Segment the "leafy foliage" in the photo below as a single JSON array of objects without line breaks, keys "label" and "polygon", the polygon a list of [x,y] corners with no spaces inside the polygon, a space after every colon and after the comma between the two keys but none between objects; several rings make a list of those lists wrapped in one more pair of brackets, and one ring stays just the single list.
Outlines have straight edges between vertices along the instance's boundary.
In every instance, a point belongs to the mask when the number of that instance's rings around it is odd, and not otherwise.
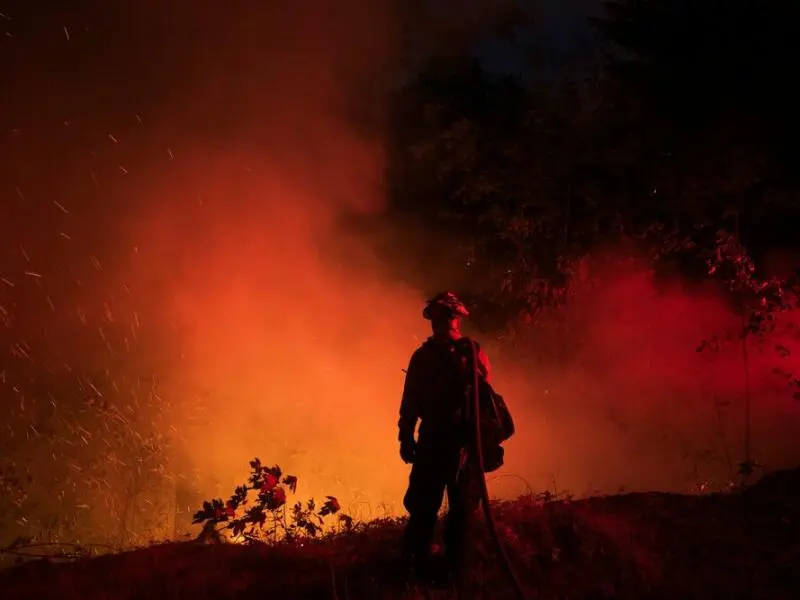
[{"label": "leafy foliage", "polygon": [[[789,223],[799,214],[792,174],[775,160],[781,143],[758,135],[752,119],[773,111],[786,121],[797,111],[776,110],[763,90],[786,84],[787,61],[792,61],[791,43],[782,55],[780,45],[795,38],[780,26],[773,44],[762,33],[770,23],[793,23],[786,3],[764,2],[754,12],[740,3],[732,7],[720,1],[621,0],[606,3],[605,17],[595,22],[604,40],[617,48],[592,69],[562,73],[531,86],[524,77],[493,76],[468,56],[434,57],[392,97],[392,130],[388,176],[390,207],[386,220],[398,224],[396,238],[383,246],[395,265],[398,253],[409,264],[405,276],[424,289],[446,286],[459,289],[480,308],[480,326],[494,330],[535,320],[543,310],[567,302],[574,264],[600,246],[632,240],[657,263],[670,262],[695,273],[705,253],[714,249],[716,231],[730,226],[731,209],[739,215],[739,238],[758,262],[766,248],[795,239]],[[681,110],[661,110],[660,99],[676,97],[665,104]],[[715,96],[696,91],[713,86]],[[417,231],[415,243],[409,244],[410,231]]]},{"label": "leafy foliage", "polygon": [[[202,523],[218,532],[217,526],[222,525],[221,530],[228,530],[234,539],[242,539],[247,542],[273,542],[281,540],[292,542],[304,537],[316,537],[324,531],[326,517],[336,514],[345,531],[352,529],[352,520],[348,515],[341,513],[341,507],[336,497],[328,496],[319,510],[313,498],[304,503],[299,501],[287,510],[287,494],[296,492],[298,480],[295,476],[284,474],[279,466],[265,466],[256,458],[249,462],[251,470],[247,483],[237,487],[226,502],[219,498],[204,502],[202,508],[194,514],[193,523],[198,524]],[[250,491],[255,491],[255,501],[248,496]]]},{"label": "leafy foliage", "polygon": [[[719,278],[724,282],[736,301],[736,307],[742,318],[742,328],[733,339],[740,340],[753,336],[761,343],[766,342],[768,334],[775,333],[781,325],[779,316],[800,308],[800,278],[797,274],[787,279],[775,277],[760,280],[756,275],[755,265],[747,250],[739,241],[735,235],[725,231],[719,231],[713,252],[709,253],[707,260],[709,274]],[[795,399],[800,401],[800,376],[776,366],[775,374],[786,379]],[[698,351],[719,349],[729,337],[713,336],[700,344]],[[785,344],[774,344],[773,349],[779,359],[788,358],[793,352]],[[795,322],[782,322],[784,333],[793,334],[793,338],[799,338]]]},{"label": "leafy foliage", "polygon": [[[787,279],[773,277],[761,280],[756,275],[756,267],[746,248],[742,245],[737,236],[726,231],[719,231],[714,248],[707,258],[708,274],[722,279],[731,294],[741,320],[740,330],[734,335],[721,338],[718,334],[702,341],[697,351],[718,350],[729,341],[734,340],[741,345],[745,380],[744,398],[745,406],[745,455],[738,465],[738,472],[743,486],[758,465],[750,455],[750,410],[749,367],[747,344],[749,338],[754,337],[760,345],[766,344],[769,335],[777,332],[779,325],[783,325],[783,333],[798,340],[797,324],[789,319],[781,321],[780,315],[800,308],[800,291],[797,274]],[[776,365],[772,372],[786,380],[795,400],[800,400],[800,377]],[[773,348],[779,360],[791,356],[791,350],[782,343],[774,343]]]}]

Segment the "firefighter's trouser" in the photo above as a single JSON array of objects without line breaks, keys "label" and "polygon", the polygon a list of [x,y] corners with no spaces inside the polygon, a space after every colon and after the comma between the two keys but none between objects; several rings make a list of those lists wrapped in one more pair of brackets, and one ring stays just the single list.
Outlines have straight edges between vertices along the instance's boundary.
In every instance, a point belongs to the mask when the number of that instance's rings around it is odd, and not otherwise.
[{"label": "firefighter's trouser", "polygon": [[420,570],[425,568],[432,544],[438,513],[447,490],[448,508],[444,523],[443,539],[446,555],[451,568],[457,572],[463,569],[470,535],[480,501],[476,468],[465,464],[462,448],[453,445],[449,447],[438,447],[421,448],[412,467],[408,489],[404,498],[404,505],[409,515],[404,537],[404,557]]}]

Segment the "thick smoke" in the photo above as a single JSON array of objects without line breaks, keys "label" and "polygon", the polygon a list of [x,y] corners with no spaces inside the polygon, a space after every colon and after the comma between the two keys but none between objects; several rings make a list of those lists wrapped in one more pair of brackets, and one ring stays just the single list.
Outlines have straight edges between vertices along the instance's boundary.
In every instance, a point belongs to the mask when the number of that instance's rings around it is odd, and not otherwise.
[{"label": "thick smoke", "polygon": [[[739,461],[744,458],[745,390],[751,400],[751,453],[757,462],[771,469],[795,465],[800,457],[800,447],[792,438],[800,420],[800,409],[784,374],[798,371],[798,358],[779,351],[797,344],[797,320],[792,314],[780,317],[778,332],[760,341],[755,336],[747,339],[747,380],[739,334],[743,324],[733,312],[728,298],[714,283],[691,284],[676,277],[659,277],[642,261],[616,251],[586,259],[577,265],[572,297],[556,334],[540,327],[518,338],[512,351],[502,342],[496,350],[510,357],[501,364],[506,390],[522,420],[519,438],[510,441],[506,473],[520,475],[539,490],[546,486],[578,495],[624,489],[698,490],[701,486],[719,490],[735,479]],[[501,488],[525,490],[518,480],[497,481]],[[703,341],[716,339],[716,347],[699,351]],[[552,355],[562,355],[565,343],[567,356],[561,363],[553,363]]]},{"label": "thick smoke", "polygon": [[[403,484],[402,470],[384,468],[396,462],[394,425],[403,367],[424,329],[418,318],[420,297],[387,281],[365,247],[336,233],[336,221],[346,211],[376,211],[382,206],[383,134],[378,107],[370,106],[370,90],[381,84],[396,55],[397,39],[389,3],[299,3],[282,3],[206,21],[199,35],[213,39],[213,47],[189,58],[198,73],[182,85],[170,104],[159,107],[156,118],[172,136],[161,138],[174,154],[173,169],[159,169],[138,193],[145,198],[127,232],[137,249],[131,261],[145,303],[157,302],[151,314],[181,355],[181,361],[164,376],[178,409],[184,437],[184,460],[200,470],[201,486],[220,485],[222,494],[244,479],[248,460],[255,456],[300,476],[301,496],[331,494],[375,511],[379,503],[396,504]],[[196,123],[199,133],[173,124]]]},{"label": "thick smoke", "polygon": [[[158,380],[160,397],[167,401],[181,472],[198,471],[202,495],[226,494],[247,475],[247,461],[255,455],[300,477],[300,496],[334,494],[357,518],[400,512],[407,471],[397,456],[396,423],[404,369],[412,351],[428,333],[420,314],[424,293],[396,283],[362,240],[343,234],[336,224],[345,211],[381,211],[384,134],[373,90],[397,64],[400,29],[389,1],[240,2],[224,13],[192,3],[140,3],[112,15],[45,19],[50,55],[29,40],[19,56],[40,52],[44,62],[71,51],[71,69],[15,73],[15,115],[29,125],[9,127],[2,226],[14,244],[4,248],[3,276],[29,286],[38,305],[0,296],[9,339],[47,340],[59,349],[51,364],[125,367],[126,355],[74,316],[80,308],[99,319],[113,310],[117,322],[133,323]],[[741,355],[733,343],[713,357],[694,351],[705,337],[736,327],[737,320],[717,291],[657,280],[637,263],[625,269],[607,255],[585,263],[563,330],[484,340],[496,369],[496,383],[514,411],[519,433],[508,445],[508,463],[492,486],[499,495],[525,492],[521,477],[537,490],[553,486],[579,494],[628,488],[685,489],[708,478],[724,481],[741,455]],[[773,353],[751,349],[754,454],[766,464],[777,467],[798,458],[792,432],[799,415],[784,384],[772,374]],[[556,366],[548,353],[566,345],[568,359]],[[91,330],[94,347],[81,345],[75,331]]]}]

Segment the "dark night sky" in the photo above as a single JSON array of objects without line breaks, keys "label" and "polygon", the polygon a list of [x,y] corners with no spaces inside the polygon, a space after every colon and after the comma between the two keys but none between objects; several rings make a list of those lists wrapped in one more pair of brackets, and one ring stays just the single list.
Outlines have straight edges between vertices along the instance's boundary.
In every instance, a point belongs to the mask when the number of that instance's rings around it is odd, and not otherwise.
[{"label": "dark night sky", "polygon": [[527,69],[525,52],[519,49],[529,44],[534,44],[545,66],[557,71],[568,64],[572,67],[584,57],[586,48],[591,42],[592,33],[586,18],[598,14],[601,0],[524,0],[521,4],[533,11],[536,27],[535,32],[523,33],[515,44],[501,39],[490,39],[481,44],[478,51],[486,66],[495,71],[517,73],[523,72]]},{"label": "dark night sky", "polygon": [[[523,47],[534,42],[545,61],[556,66],[573,57],[591,36],[585,17],[598,13],[601,0],[521,0],[519,4],[534,15],[536,31],[522,34],[515,44],[495,37],[478,44],[477,52],[489,68],[501,72],[519,72],[526,69]],[[82,15],[91,14],[94,22],[102,21],[109,41],[113,43],[117,34],[125,31],[126,23],[114,18],[117,13],[110,4],[93,0],[77,0],[67,3],[50,0],[7,0],[0,5],[0,29],[4,30],[5,36],[2,63],[5,68],[28,67],[26,56],[19,50],[20,40],[34,34],[41,51],[63,47],[67,32],[71,30],[73,36],[80,34]],[[157,3],[151,7],[157,11]],[[58,60],[54,55],[50,60]]]}]

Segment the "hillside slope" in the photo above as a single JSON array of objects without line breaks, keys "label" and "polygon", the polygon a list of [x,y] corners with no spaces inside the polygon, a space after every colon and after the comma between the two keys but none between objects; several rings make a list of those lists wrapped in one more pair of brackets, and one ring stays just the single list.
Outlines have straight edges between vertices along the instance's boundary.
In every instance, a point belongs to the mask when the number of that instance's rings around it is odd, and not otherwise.
[{"label": "hillside slope", "polygon": [[[685,496],[655,493],[600,497],[568,503],[536,504],[522,500],[497,504],[496,513],[499,527],[522,578],[540,598],[567,599],[692,599],[709,598],[777,600],[795,598],[800,581],[800,469],[770,474],[742,495]],[[387,521],[367,525],[360,531],[301,548],[172,543],[65,564],[30,563],[0,572],[0,597],[10,600],[37,599],[121,600],[125,599],[174,600],[297,598],[331,599],[453,597],[449,590],[408,589],[397,576],[397,553],[402,523]],[[474,598],[513,598],[482,531],[476,557]]]}]

